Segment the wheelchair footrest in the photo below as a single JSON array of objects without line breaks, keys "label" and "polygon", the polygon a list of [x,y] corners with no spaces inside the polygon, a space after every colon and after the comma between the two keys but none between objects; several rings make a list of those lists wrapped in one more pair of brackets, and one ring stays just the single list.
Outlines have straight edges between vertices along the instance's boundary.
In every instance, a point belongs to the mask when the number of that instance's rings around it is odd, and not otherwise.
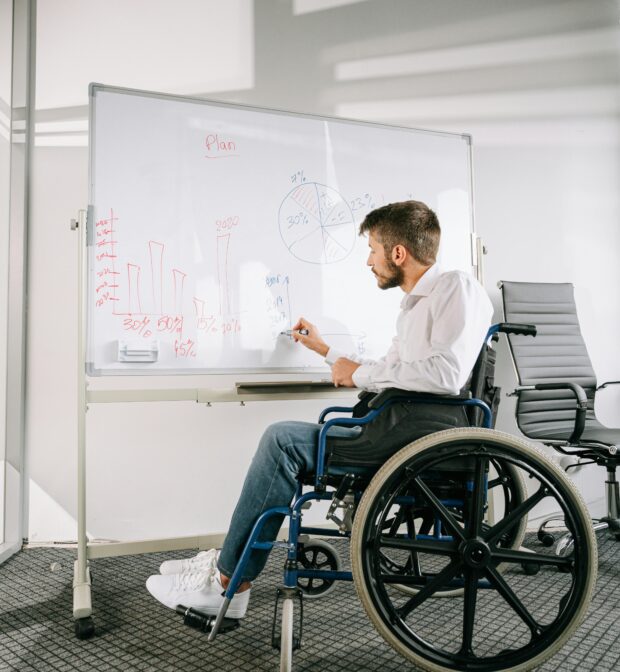
[{"label": "wheelchair footrest", "polygon": [[[210,633],[215,623],[217,616],[209,615],[203,613],[193,608],[189,608],[179,604],[176,608],[176,613],[182,616],[184,624],[206,633]],[[240,627],[240,619],[224,618],[217,634],[222,634],[236,629]]]}]

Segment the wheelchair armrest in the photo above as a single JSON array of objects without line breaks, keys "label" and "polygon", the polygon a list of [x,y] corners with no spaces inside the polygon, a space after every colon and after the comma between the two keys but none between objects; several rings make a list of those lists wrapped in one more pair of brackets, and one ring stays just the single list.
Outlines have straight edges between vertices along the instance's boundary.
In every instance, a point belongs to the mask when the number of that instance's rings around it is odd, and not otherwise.
[{"label": "wheelchair armrest", "polygon": [[542,391],[547,390],[553,390],[568,389],[573,393],[577,401],[577,405],[574,428],[572,433],[568,440],[569,443],[577,443],[579,440],[584,430],[586,417],[588,399],[584,389],[579,384],[572,382],[558,382],[556,383],[542,383],[531,386],[521,386],[516,389],[517,393],[524,391],[538,390]]},{"label": "wheelchair armrest", "polygon": [[435,400],[440,404],[442,400],[447,401],[454,401],[471,399],[471,394],[469,391],[456,395],[437,395],[412,391],[404,390],[397,388],[386,388],[379,393],[367,403],[370,409],[380,408],[384,403],[395,403],[398,401],[413,401],[417,400],[424,401]]},{"label": "wheelchair armrest", "polygon": [[334,407],[329,407],[325,409],[321,412],[318,420],[318,424],[323,424],[327,415],[334,412],[341,412],[345,413],[349,412],[353,412],[353,407],[333,406]]},{"label": "wheelchair armrest", "polygon": [[596,387],[596,391],[600,390],[612,385],[616,385],[620,384],[620,381],[608,381]]},{"label": "wheelchair armrest", "polygon": [[[354,413],[357,407],[346,407],[334,406],[326,408],[322,411],[319,417],[318,423],[323,424],[327,415],[333,412],[337,412]],[[361,390],[358,395],[358,399],[361,401],[368,397],[373,397],[375,393],[370,392],[366,390]]]}]

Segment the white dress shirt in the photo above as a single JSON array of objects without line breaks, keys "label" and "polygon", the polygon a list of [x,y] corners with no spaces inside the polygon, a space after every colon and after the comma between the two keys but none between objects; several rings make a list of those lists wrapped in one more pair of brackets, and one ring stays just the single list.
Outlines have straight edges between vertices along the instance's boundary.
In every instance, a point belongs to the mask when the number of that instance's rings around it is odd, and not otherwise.
[{"label": "white dress shirt", "polygon": [[461,271],[444,272],[436,263],[428,269],[418,281],[410,293],[404,296],[396,325],[396,334],[387,355],[378,360],[366,360],[354,355],[343,355],[331,347],[324,360],[331,366],[341,355],[362,364],[352,375],[355,386],[372,392],[391,387],[435,394],[458,394],[468,380],[490,325],[493,311],[492,305],[484,289],[473,276]]}]

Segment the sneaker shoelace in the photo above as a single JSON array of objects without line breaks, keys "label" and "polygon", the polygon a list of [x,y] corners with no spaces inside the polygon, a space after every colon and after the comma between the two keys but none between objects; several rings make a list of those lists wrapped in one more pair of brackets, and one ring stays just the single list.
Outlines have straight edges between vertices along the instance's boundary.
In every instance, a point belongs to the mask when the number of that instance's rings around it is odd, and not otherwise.
[{"label": "sneaker shoelace", "polygon": [[188,561],[190,569],[186,571],[195,571],[206,570],[217,564],[218,553],[217,549],[211,549],[208,551],[202,551]]},{"label": "sneaker shoelace", "polygon": [[218,573],[215,563],[214,563],[206,569],[185,572],[175,576],[175,589],[181,591],[189,591],[198,590],[214,582]]}]

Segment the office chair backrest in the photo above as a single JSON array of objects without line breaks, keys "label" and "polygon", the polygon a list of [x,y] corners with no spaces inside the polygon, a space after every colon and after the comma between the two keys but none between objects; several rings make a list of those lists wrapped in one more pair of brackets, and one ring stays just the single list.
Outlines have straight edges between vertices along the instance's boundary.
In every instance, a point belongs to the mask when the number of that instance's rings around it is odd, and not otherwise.
[{"label": "office chair backrest", "polygon": [[[541,283],[503,282],[502,286],[505,320],[509,322],[534,324],[538,327],[536,338],[510,334],[508,338],[520,385],[533,385],[538,383],[573,382],[583,387],[588,398],[587,419],[593,419],[593,404],[596,385],[596,377],[581,334],[574,298],[573,285],[569,283]],[[520,430],[530,438],[546,438],[567,439],[573,431],[575,417],[576,399],[569,390],[529,391],[520,393],[517,411],[517,420]]]}]

